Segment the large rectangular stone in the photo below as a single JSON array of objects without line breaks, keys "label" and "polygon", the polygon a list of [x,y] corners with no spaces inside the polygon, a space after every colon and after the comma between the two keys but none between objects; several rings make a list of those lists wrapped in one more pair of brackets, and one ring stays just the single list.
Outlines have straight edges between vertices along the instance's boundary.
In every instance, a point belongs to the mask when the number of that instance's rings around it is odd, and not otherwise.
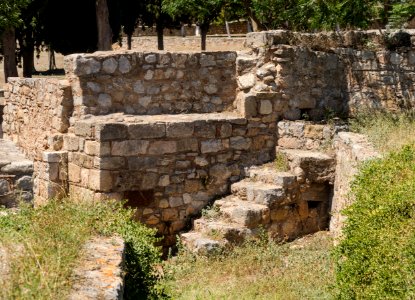
[{"label": "large rectangular stone", "polygon": [[94,162],[94,167],[98,169],[105,170],[112,170],[125,169],[126,163],[125,158],[123,157],[102,157],[104,158],[95,157]]},{"label": "large rectangular stone", "polygon": [[157,138],[161,138],[165,136],[166,134],[166,128],[165,124],[157,123],[153,123],[155,124],[130,124],[128,127],[129,137],[132,139],[136,139]]},{"label": "large rectangular stone", "polygon": [[191,123],[170,123],[172,124],[168,124],[166,129],[167,137],[174,138],[179,138],[190,137],[193,135],[194,131],[194,125]]},{"label": "large rectangular stone", "polygon": [[152,142],[149,148],[148,153],[148,154],[155,155],[160,155],[165,154],[176,153],[177,151],[177,142],[175,141],[154,141],[156,142]]},{"label": "large rectangular stone", "polygon": [[225,149],[224,148],[222,141],[223,140],[217,139],[211,139],[213,140],[202,141],[201,144],[201,152],[204,153],[210,153],[219,152]]},{"label": "large rectangular stone", "polygon": [[132,156],[142,154],[146,154],[149,145],[149,141],[137,140],[126,140],[128,141],[113,142],[111,148],[111,155],[118,156]]},{"label": "large rectangular stone", "polygon": [[97,191],[110,192],[113,186],[113,182],[112,175],[110,171],[102,170],[90,170],[89,175],[88,187],[93,190]]},{"label": "large rectangular stone", "polygon": [[96,125],[95,130],[95,135],[97,140],[100,141],[124,140],[128,138],[128,129],[127,125],[119,123],[113,123],[109,124],[100,124]]}]

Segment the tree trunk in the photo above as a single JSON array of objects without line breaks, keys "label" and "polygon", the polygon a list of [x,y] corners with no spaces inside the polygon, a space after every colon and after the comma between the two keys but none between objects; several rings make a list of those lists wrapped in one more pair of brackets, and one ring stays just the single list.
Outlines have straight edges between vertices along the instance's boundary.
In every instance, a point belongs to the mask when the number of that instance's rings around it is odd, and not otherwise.
[{"label": "tree trunk", "polygon": [[249,18],[251,22],[253,31],[256,32],[257,32],[264,29],[264,27],[256,16],[252,10],[252,1],[250,0],[244,0],[243,2],[246,13]]},{"label": "tree trunk", "polygon": [[49,71],[56,70],[57,66],[56,68],[56,59],[54,50],[49,47]]},{"label": "tree trunk", "polygon": [[3,45],[4,61],[4,68],[5,82],[7,82],[8,77],[18,77],[18,75],[16,63],[16,43],[15,32],[14,28],[8,28],[3,32],[2,41]]},{"label": "tree trunk", "polygon": [[200,29],[201,27],[201,50],[204,51],[206,50],[206,40],[209,28],[209,23],[205,23],[207,24],[201,24]]},{"label": "tree trunk", "polygon": [[164,28],[161,22],[157,22],[156,25],[157,38],[158,46],[158,50],[164,50],[164,43],[163,32]]},{"label": "tree trunk", "polygon": [[31,78],[34,70],[34,47],[26,47],[22,49],[23,69],[23,77],[27,78]]},{"label": "tree trunk", "polygon": [[132,48],[132,34],[128,34],[127,37],[127,44],[128,50],[131,50]]},{"label": "tree trunk", "polygon": [[103,51],[107,51],[112,49],[112,33],[109,21],[109,13],[108,9],[107,0],[96,0],[96,17],[97,21],[98,39],[98,50]]}]

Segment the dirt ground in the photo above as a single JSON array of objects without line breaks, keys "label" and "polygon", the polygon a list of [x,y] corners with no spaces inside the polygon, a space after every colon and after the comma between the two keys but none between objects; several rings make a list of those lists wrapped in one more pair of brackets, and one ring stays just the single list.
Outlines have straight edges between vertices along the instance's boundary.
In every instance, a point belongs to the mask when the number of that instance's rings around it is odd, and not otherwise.
[{"label": "dirt ground", "polygon": [[[35,69],[38,71],[47,71],[49,67],[49,61],[48,52],[41,52],[39,58],[35,58]],[[5,83],[4,76],[4,65],[3,61],[1,62],[0,63],[0,89],[4,88]],[[63,58],[64,56],[60,54],[55,54],[55,56],[57,68],[63,68]],[[22,68],[18,68],[19,77],[20,76],[22,76],[23,69]]]}]

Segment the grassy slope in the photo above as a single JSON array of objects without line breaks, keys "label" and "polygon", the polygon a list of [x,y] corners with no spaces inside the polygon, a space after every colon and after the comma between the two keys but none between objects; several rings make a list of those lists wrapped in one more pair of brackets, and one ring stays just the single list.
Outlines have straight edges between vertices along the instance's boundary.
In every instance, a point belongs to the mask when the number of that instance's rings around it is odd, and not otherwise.
[{"label": "grassy slope", "polygon": [[279,245],[272,242],[252,243],[236,248],[230,253],[209,258],[197,257],[185,252],[167,262],[165,266],[165,283],[174,299],[331,299],[330,283],[333,282],[333,266],[330,256],[330,250],[332,246],[332,241],[327,232],[323,232],[283,245]]}]

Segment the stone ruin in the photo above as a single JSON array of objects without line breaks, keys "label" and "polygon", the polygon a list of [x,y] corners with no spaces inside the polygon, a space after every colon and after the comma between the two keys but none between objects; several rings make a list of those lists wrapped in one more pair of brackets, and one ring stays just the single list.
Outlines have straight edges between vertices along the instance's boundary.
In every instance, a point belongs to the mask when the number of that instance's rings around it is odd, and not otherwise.
[{"label": "stone ruin", "polygon": [[[197,252],[207,251],[257,235],[265,228],[275,239],[290,239],[330,227],[337,232],[343,222],[339,212],[348,202],[347,192],[358,162],[377,155],[360,135],[344,132],[347,128],[340,123],[324,124],[319,120],[352,114],[362,107],[397,110],[415,105],[415,51],[411,48],[371,51],[356,47],[357,41],[375,39],[375,33],[346,33],[342,38],[321,34],[317,36],[294,34],[283,30],[247,34],[247,51],[188,53],[118,51],[70,55],[65,58],[65,79],[31,79],[11,78],[5,92],[3,123],[4,138],[15,143],[33,163],[14,175],[9,171],[14,162],[1,164],[0,201],[4,203],[4,195],[24,193],[27,201],[31,199],[26,177],[33,172],[33,196],[35,205],[40,205],[49,199],[69,195],[93,201],[109,199],[127,200],[127,205],[137,208],[137,219],[159,231],[165,238],[165,245],[173,245],[179,232],[188,230],[193,219],[193,231],[182,235],[183,242]],[[272,162],[278,154],[286,159],[287,169],[279,172]],[[329,48],[316,50],[312,42],[325,41]],[[202,209],[212,204],[213,210],[199,218]]]}]

